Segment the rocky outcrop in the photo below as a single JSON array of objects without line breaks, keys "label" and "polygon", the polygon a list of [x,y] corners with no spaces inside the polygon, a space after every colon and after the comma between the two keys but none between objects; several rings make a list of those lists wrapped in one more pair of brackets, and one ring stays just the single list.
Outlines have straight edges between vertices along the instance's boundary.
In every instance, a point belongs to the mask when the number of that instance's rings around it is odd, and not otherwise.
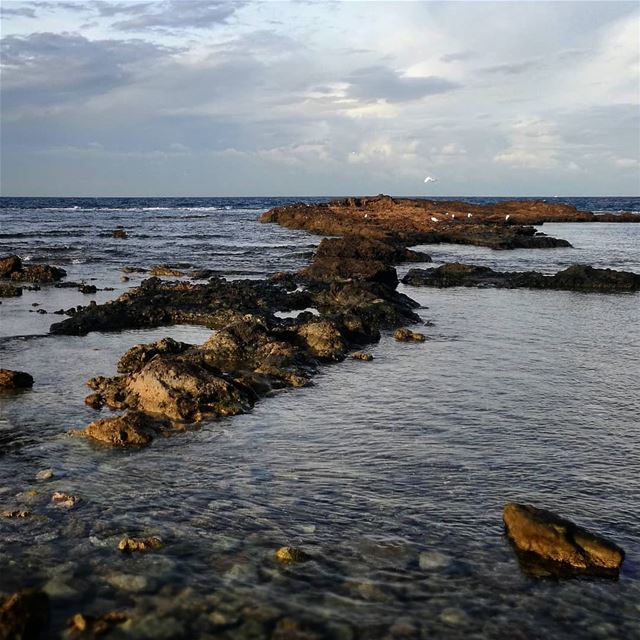
[{"label": "rocky outcrop", "polygon": [[323,235],[354,236],[407,246],[418,244],[430,244],[443,242],[487,246],[495,249],[540,248],[571,246],[567,241],[548,237],[530,226],[548,221],[592,220],[593,214],[578,211],[572,207],[537,201],[513,201],[482,205],[475,205],[457,201],[439,201],[399,199],[381,195],[374,197],[340,199],[328,203],[309,205],[301,203],[274,208],[261,216],[261,222],[274,222],[290,228],[301,229]]},{"label": "rocky outcrop", "polygon": [[169,337],[167,337],[152,343],[136,345],[130,349],[122,356],[118,362],[117,367],[118,372],[124,374],[138,371],[150,360],[157,355],[177,355],[193,347],[193,345],[187,343],[179,342]]},{"label": "rocky outcrop", "polygon": [[522,288],[563,290],[572,291],[612,293],[619,292],[631,292],[640,290],[640,274],[609,269],[600,269],[584,265],[574,265],[551,276],[544,275],[538,272],[498,272],[486,267],[457,263],[447,263],[437,268],[429,269],[411,269],[402,280],[404,284],[416,286],[447,287],[465,286],[470,287]]},{"label": "rocky outcrop", "polygon": [[0,278],[9,278],[16,282],[47,283],[57,282],[66,276],[66,271],[61,268],[43,264],[38,264],[25,267],[19,257],[15,255],[0,258]]},{"label": "rocky outcrop", "polygon": [[16,389],[29,388],[33,386],[34,381],[32,376],[25,372],[4,369],[0,369],[0,389]]},{"label": "rocky outcrop", "polygon": [[394,333],[394,340],[401,342],[423,342],[426,340],[426,336],[423,333],[415,332],[407,328],[398,328]]},{"label": "rocky outcrop", "polygon": [[167,428],[168,423],[154,419],[143,413],[135,411],[130,411],[120,416],[98,420],[90,424],[85,429],[69,431],[70,435],[90,438],[101,443],[116,447],[140,446],[150,444],[154,438],[163,428]]},{"label": "rocky outcrop", "polygon": [[510,503],[504,507],[503,518],[507,535],[517,551],[523,567],[526,571],[538,575],[561,575],[581,574],[607,576],[617,576],[625,555],[623,550],[612,542],[585,529],[551,512],[528,505]]},{"label": "rocky outcrop", "polygon": [[25,589],[7,596],[0,601],[0,640],[37,640],[42,637],[49,624],[50,605],[48,596],[42,591],[35,589]]}]

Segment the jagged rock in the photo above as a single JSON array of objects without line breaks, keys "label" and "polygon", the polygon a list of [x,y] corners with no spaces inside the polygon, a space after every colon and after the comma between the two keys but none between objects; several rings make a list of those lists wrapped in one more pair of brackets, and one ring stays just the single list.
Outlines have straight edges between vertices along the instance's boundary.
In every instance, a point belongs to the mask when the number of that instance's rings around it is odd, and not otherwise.
[{"label": "jagged rock", "polygon": [[503,518],[507,535],[517,551],[523,567],[526,571],[539,575],[589,574],[593,575],[616,576],[624,559],[624,551],[614,543],[589,531],[554,513],[528,505],[509,503],[504,507]]},{"label": "jagged rock", "polygon": [[125,622],[129,619],[125,613],[113,611],[99,616],[86,615],[79,613],[74,615],[68,622],[68,630],[72,635],[83,634],[88,634],[92,637],[105,635],[113,628],[117,625]]},{"label": "jagged rock", "polygon": [[158,354],[167,354],[174,355],[182,353],[193,346],[187,343],[179,342],[169,337],[167,337],[152,343],[136,345],[127,351],[120,359],[117,365],[117,369],[119,373],[132,373],[139,370],[150,360]]},{"label": "jagged rock", "polygon": [[130,393],[129,406],[134,403],[136,408],[147,413],[165,416],[173,420],[192,422],[200,421],[204,415],[229,416],[247,411],[253,405],[253,398],[243,389],[231,382],[217,375],[203,363],[182,360],[174,356],[155,357],[138,372],[131,375],[126,383],[126,390]]},{"label": "jagged rock", "polygon": [[93,294],[97,293],[98,289],[95,285],[83,284],[79,286],[78,290],[83,294]]},{"label": "jagged rock", "polygon": [[25,372],[4,369],[0,369],[0,389],[12,389],[29,388],[33,386],[34,381],[32,376]]},{"label": "jagged rock", "polygon": [[0,640],[38,640],[47,628],[49,623],[50,607],[49,599],[45,592],[36,589],[25,589],[5,597],[0,603]]},{"label": "jagged rock", "polygon": [[357,360],[366,361],[371,361],[374,359],[372,354],[365,352],[361,351],[357,351],[359,352],[353,352],[351,355],[352,358]]},{"label": "jagged rock", "polygon": [[6,283],[0,283],[0,297],[18,297],[22,295],[22,288]]},{"label": "jagged rock", "polygon": [[12,519],[22,519],[30,517],[32,514],[32,512],[27,510],[5,510],[1,512],[2,517]]},{"label": "jagged rock", "polygon": [[402,262],[431,262],[431,257],[426,254],[408,249],[401,244],[397,244],[360,236],[349,235],[339,238],[326,238],[321,241],[315,254],[315,258],[327,258],[327,257],[381,262],[387,264],[394,264]]},{"label": "jagged rock", "polygon": [[20,258],[16,255],[11,255],[0,258],[0,278],[6,278],[10,277],[12,273],[22,270],[22,262]]},{"label": "jagged rock", "polygon": [[423,342],[426,340],[426,336],[421,333],[412,331],[406,328],[400,328],[395,331],[393,335],[396,341],[403,342]]},{"label": "jagged rock", "polygon": [[91,438],[105,444],[117,447],[138,446],[150,444],[161,428],[166,427],[166,423],[154,419],[143,413],[135,411],[130,411],[120,416],[98,420],[90,424],[85,429],[69,431],[70,435]]},{"label": "jagged rock", "polygon": [[93,393],[86,396],[84,400],[85,404],[97,410],[103,407],[105,403],[105,399],[101,394],[97,393]]},{"label": "jagged rock", "polygon": [[119,542],[117,549],[125,553],[136,552],[143,552],[160,549],[163,545],[162,541],[159,537],[153,536],[145,538],[132,538],[128,536],[124,536]]},{"label": "jagged rock", "polygon": [[515,288],[550,289],[589,292],[630,292],[640,290],[640,274],[615,270],[594,268],[586,265],[573,265],[551,276],[547,276],[538,272],[497,272],[488,267],[456,263],[448,263],[434,269],[411,269],[403,279],[403,283],[416,286],[452,287],[457,286],[480,287]]},{"label": "jagged rock", "polygon": [[286,563],[291,563],[304,562],[310,560],[311,556],[303,550],[288,546],[284,546],[275,551],[275,557],[279,562]]}]

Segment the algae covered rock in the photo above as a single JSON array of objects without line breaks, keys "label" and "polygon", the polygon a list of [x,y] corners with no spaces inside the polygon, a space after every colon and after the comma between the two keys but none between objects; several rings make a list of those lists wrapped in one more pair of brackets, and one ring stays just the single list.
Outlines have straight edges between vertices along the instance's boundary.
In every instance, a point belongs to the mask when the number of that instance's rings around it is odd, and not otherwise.
[{"label": "algae covered rock", "polygon": [[503,518],[507,535],[517,551],[524,570],[537,575],[553,575],[580,574],[610,576],[617,576],[625,555],[623,550],[614,543],[575,524],[550,511],[527,505],[509,503],[504,507]]},{"label": "algae covered rock", "polygon": [[310,560],[311,556],[301,549],[289,546],[284,546],[275,551],[275,557],[277,561],[284,563],[293,563],[304,562]]},{"label": "algae covered rock", "polygon": [[143,552],[160,549],[163,545],[162,540],[156,536],[141,538],[133,538],[125,535],[119,542],[118,549],[124,553],[139,552]]}]

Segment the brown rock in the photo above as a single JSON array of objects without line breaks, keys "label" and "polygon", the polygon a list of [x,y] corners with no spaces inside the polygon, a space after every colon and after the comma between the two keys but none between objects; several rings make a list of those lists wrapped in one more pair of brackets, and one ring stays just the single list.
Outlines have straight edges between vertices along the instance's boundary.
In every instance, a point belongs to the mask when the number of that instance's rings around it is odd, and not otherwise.
[{"label": "brown rock", "polygon": [[93,393],[86,396],[84,400],[85,404],[97,410],[103,407],[105,403],[105,399],[101,394],[97,393]]},{"label": "brown rock", "polygon": [[42,591],[35,589],[25,589],[5,597],[0,603],[0,640],[37,640],[48,626],[50,606],[48,596]]},{"label": "brown rock", "polygon": [[369,353],[361,351],[357,351],[359,352],[353,352],[351,355],[352,358],[357,360],[366,361],[372,361],[373,359],[373,355]]},{"label": "brown rock", "polygon": [[166,265],[156,265],[150,269],[149,273],[153,276],[176,277],[180,277],[185,275],[184,272]]},{"label": "brown rock", "polygon": [[68,622],[68,631],[72,634],[80,634],[89,633],[93,636],[100,636],[105,634],[116,625],[124,622],[129,618],[123,613],[114,611],[98,616],[84,615],[80,613],[75,614]]},{"label": "brown rock", "polygon": [[326,361],[339,361],[345,358],[346,347],[340,332],[334,323],[326,320],[315,320],[299,326],[296,333],[304,339],[307,349],[313,356]]},{"label": "brown rock", "polygon": [[312,556],[300,549],[288,546],[284,546],[275,551],[275,557],[279,562],[286,563],[291,563],[304,562],[310,560]]},{"label": "brown rock", "polygon": [[395,331],[393,335],[396,341],[403,342],[423,342],[426,340],[426,336],[418,332],[414,332],[406,328],[400,328]]},{"label": "brown rock", "polygon": [[1,512],[2,517],[12,519],[16,518],[21,519],[29,517],[32,515],[32,512],[25,510],[6,510]]},{"label": "brown rock", "polygon": [[32,376],[26,372],[16,371],[5,369],[0,369],[0,389],[13,389],[28,388],[32,386],[34,381]]},{"label": "brown rock", "polygon": [[118,228],[112,231],[112,237],[115,238],[121,239],[125,239],[129,236],[128,235],[125,229],[121,228]]},{"label": "brown rock", "polygon": [[69,509],[73,508],[81,501],[81,497],[61,492],[55,492],[52,496],[51,501],[54,505],[63,507]]},{"label": "brown rock", "polygon": [[163,545],[162,540],[158,537],[154,536],[143,538],[132,538],[128,536],[124,536],[120,541],[118,545],[119,550],[126,553],[135,552],[143,552],[160,549]]},{"label": "brown rock", "polygon": [[616,576],[624,559],[624,551],[614,543],[587,530],[551,512],[528,505],[509,503],[504,507],[503,518],[507,534],[519,555],[523,567],[526,571],[540,575],[587,574],[609,576]]},{"label": "brown rock", "polygon": [[0,297],[18,297],[22,295],[22,288],[6,283],[0,283]]},{"label": "brown rock", "polygon": [[123,415],[98,420],[90,424],[85,429],[69,431],[70,435],[88,437],[108,445],[118,447],[148,445],[162,428],[166,424],[137,411],[129,411]]},{"label": "brown rock", "polygon": [[20,271],[22,268],[22,262],[20,258],[16,255],[11,255],[0,258],[0,278],[5,278],[10,277],[13,272]]},{"label": "brown rock", "polygon": [[66,276],[66,271],[61,268],[44,264],[39,264],[26,267],[18,271],[12,272],[10,277],[13,281],[39,283],[50,283],[59,281]]}]

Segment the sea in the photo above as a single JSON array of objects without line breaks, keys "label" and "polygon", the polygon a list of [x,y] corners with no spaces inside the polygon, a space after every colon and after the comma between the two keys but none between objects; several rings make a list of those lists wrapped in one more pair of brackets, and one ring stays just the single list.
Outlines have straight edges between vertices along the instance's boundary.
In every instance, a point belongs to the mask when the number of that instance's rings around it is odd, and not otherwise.
[{"label": "sea", "polygon": [[[29,509],[36,515],[22,519],[0,518],[0,594],[35,585],[51,595],[51,638],[61,638],[71,616],[123,611],[131,618],[107,638],[329,638],[355,640],[410,638],[511,639],[640,638],[640,294],[597,294],[527,290],[398,288],[418,302],[425,344],[397,344],[387,331],[371,349],[373,362],[348,361],[323,367],[311,387],[274,393],[245,415],[207,421],[141,450],[115,451],[66,435],[96,419],[96,412],[83,404],[89,377],[114,374],[118,358],[133,345],[166,337],[201,344],[212,330],[188,325],[74,336],[48,335],[56,310],[113,299],[149,276],[121,269],[169,265],[177,269],[206,268],[230,279],[257,278],[305,266],[321,237],[257,221],[262,211],[295,201],[322,202],[329,198],[6,198],[0,198],[0,256],[17,253],[26,264],[43,262],[64,267],[68,279],[98,286],[93,296],[48,285],[0,303],[0,367],[29,371],[36,381],[31,391],[0,395],[0,510]],[[552,510],[619,543],[627,553],[619,579],[542,579],[524,574],[504,534],[501,509],[512,500]],[[535,270],[550,274],[575,263],[640,272],[640,224],[546,223],[539,230],[571,242],[572,248],[497,251],[481,247],[443,244],[418,247],[432,256],[432,266],[458,260],[501,270]],[[599,212],[640,211],[640,198],[549,198]],[[165,544],[160,551],[126,556],[116,550],[123,535],[158,535]],[[283,545],[299,546],[313,556],[310,562],[283,566],[274,561],[274,550]],[[55,491],[79,495],[82,501],[70,511],[48,502]],[[52,468],[53,479],[37,480],[37,472]],[[126,228],[127,240],[112,237],[118,226]],[[452,198],[484,203],[499,198]]]}]

